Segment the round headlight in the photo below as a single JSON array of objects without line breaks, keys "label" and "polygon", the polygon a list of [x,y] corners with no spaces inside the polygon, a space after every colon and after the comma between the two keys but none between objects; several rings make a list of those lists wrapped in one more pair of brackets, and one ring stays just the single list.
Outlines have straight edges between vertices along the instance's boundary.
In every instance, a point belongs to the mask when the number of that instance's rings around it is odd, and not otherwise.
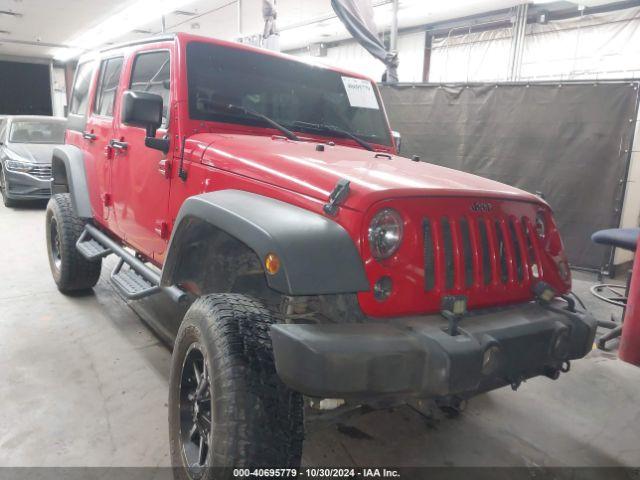
[{"label": "round headlight", "polygon": [[375,259],[381,259],[387,258],[394,254],[398,249],[401,243],[403,235],[403,223],[402,218],[399,213],[395,210],[388,208],[382,210],[375,215],[371,221],[369,228],[368,236],[371,252]]}]

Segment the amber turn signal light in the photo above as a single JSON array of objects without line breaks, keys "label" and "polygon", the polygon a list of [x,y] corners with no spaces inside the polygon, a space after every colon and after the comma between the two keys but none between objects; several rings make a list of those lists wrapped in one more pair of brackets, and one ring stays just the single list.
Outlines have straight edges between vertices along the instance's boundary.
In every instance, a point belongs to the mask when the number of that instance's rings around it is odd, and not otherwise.
[{"label": "amber turn signal light", "polygon": [[265,268],[267,272],[271,275],[275,275],[279,271],[281,264],[279,257],[273,253],[269,253],[265,259]]}]

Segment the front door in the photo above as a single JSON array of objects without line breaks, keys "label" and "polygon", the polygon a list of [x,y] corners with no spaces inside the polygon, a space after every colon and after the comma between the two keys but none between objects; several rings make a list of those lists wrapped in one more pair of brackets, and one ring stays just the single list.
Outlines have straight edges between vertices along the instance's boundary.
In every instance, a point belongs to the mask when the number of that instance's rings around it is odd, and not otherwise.
[{"label": "front door", "polygon": [[[112,142],[114,153],[112,172],[112,184],[114,208],[118,229],[123,235],[126,242],[159,264],[163,261],[169,237],[168,207],[170,184],[170,173],[165,167],[168,159],[166,154],[145,146],[146,131],[142,128],[125,125],[118,118]],[[170,54],[169,50],[152,50],[139,53],[129,59],[127,71],[130,72],[126,89],[157,94],[163,97],[164,108],[163,123],[156,136],[160,138],[168,134],[171,82]]]}]

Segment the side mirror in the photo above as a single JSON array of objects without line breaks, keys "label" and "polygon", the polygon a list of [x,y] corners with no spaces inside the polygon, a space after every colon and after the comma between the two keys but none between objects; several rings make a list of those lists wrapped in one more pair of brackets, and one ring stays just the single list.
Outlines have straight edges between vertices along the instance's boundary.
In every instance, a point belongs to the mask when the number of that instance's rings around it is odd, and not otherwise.
[{"label": "side mirror", "polygon": [[163,100],[160,95],[143,92],[139,92],[128,90],[124,92],[122,100],[122,111],[121,118],[123,123],[127,125],[145,128],[148,137],[155,137],[155,133],[162,123]]},{"label": "side mirror", "polygon": [[401,150],[402,137],[400,133],[396,131],[392,131],[392,135],[398,154],[399,152],[400,154]]},{"label": "side mirror", "polygon": [[145,146],[167,153],[170,147],[168,139],[156,139],[155,136],[158,129],[162,125],[163,107],[163,98],[159,95],[150,93],[127,90],[123,93],[121,119],[123,124],[127,125],[145,128],[146,132]]}]

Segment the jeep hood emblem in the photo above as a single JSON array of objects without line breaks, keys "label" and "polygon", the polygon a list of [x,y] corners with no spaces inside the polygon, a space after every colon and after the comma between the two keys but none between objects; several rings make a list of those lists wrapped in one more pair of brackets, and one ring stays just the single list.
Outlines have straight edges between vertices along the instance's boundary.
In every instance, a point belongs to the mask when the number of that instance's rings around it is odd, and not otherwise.
[{"label": "jeep hood emblem", "polygon": [[471,210],[474,212],[490,212],[493,208],[493,204],[489,202],[474,202],[471,206]]}]

